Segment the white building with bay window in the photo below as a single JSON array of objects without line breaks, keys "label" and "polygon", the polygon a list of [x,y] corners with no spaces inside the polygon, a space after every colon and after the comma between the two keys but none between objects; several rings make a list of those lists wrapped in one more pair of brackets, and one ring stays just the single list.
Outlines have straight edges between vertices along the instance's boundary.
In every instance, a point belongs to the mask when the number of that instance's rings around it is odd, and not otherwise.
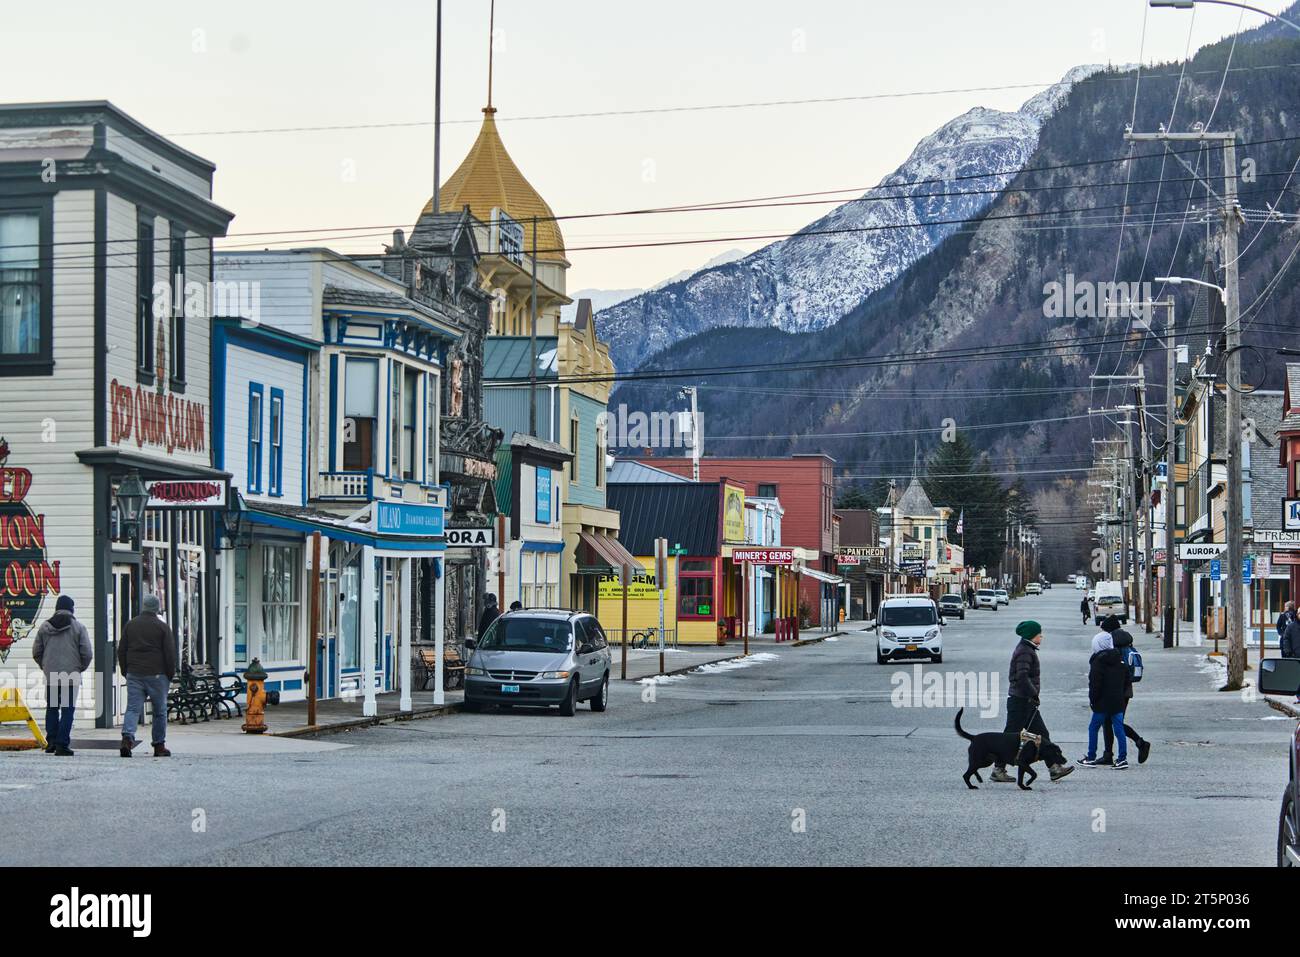
[{"label": "white building with bay window", "polygon": [[[243,304],[256,303],[256,315],[228,316],[216,320],[214,361],[224,398],[218,461],[243,495],[246,520],[239,539],[222,550],[230,620],[222,650],[223,666],[238,673],[256,657],[271,675],[267,687],[289,700],[306,696],[308,655],[316,654],[317,697],[359,696],[365,713],[374,713],[376,693],[401,690],[404,707],[409,701],[411,644],[423,636],[440,646],[444,617],[441,580],[446,491],[439,479],[440,394],[447,351],[460,333],[436,311],[407,297],[403,284],[326,249],[219,254],[215,278],[257,292]],[[309,550],[315,533],[322,537],[320,628],[311,641]]]}]

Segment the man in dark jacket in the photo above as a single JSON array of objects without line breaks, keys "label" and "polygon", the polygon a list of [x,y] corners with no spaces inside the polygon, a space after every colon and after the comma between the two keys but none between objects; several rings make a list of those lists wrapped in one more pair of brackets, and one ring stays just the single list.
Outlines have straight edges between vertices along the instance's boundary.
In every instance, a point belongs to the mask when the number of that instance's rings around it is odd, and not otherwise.
[{"label": "man in dark jacket", "polygon": [[1080,604],[1080,610],[1082,614],[1082,623],[1087,624],[1091,611],[1088,599],[1085,593]]},{"label": "man in dark jacket", "polygon": [[165,745],[167,717],[167,698],[169,685],[176,672],[176,646],[172,630],[159,616],[160,605],[156,595],[150,594],[142,599],[142,613],[127,623],[117,650],[120,668],[127,682],[127,705],[123,722],[120,756],[130,758],[132,750],[140,743],[135,738],[135,731],[142,714],[146,696],[152,704],[151,738],[155,757],[167,757],[171,754]]},{"label": "man in dark jacket", "polygon": [[76,699],[82,673],[92,664],[93,652],[87,629],[74,617],[75,605],[70,595],[58,596],[54,615],[39,627],[32,649],[33,659],[45,674],[47,695],[46,722],[47,752],[60,756],[72,756],[70,736],[75,713]]},{"label": "man in dark jacket", "polygon": [[1291,618],[1287,623],[1280,636],[1280,653],[1282,657],[1289,658],[1300,657],[1300,617],[1296,617],[1294,610]]},{"label": "man in dark jacket", "polygon": [[[1276,629],[1280,639],[1284,637],[1286,633],[1288,625],[1297,619],[1297,615],[1294,601],[1287,601],[1283,612],[1276,622]],[[1284,652],[1283,657],[1289,657]]]},{"label": "man in dark jacket", "polygon": [[1103,631],[1093,638],[1093,652],[1089,664],[1089,701],[1092,713],[1088,734],[1089,743],[1087,756],[1077,762],[1083,767],[1097,767],[1097,745],[1098,733],[1104,723],[1109,723],[1118,744],[1118,756],[1112,767],[1118,770],[1127,769],[1127,740],[1124,729],[1125,688],[1128,677],[1128,670],[1120,652],[1114,647],[1112,633],[1120,629],[1116,616],[1108,616],[1103,621]]},{"label": "man in dark jacket", "polygon": [[[1048,766],[1052,781],[1056,781],[1072,772],[1073,767],[1069,765],[1059,747],[1050,741],[1049,732],[1040,714],[1040,673],[1038,649],[1042,639],[1042,628],[1036,621],[1023,621],[1015,628],[1019,639],[1011,656],[1005,732],[1018,733],[1022,730],[1044,737],[1039,752],[1042,759]],[[995,766],[991,779],[1001,783],[1014,782],[1004,766]]]},{"label": "man in dark jacket", "polygon": [[[1124,628],[1116,628],[1111,634],[1114,647],[1119,653],[1125,665],[1125,699],[1123,728],[1125,736],[1137,746],[1139,763],[1145,763],[1150,753],[1151,744],[1140,736],[1128,723],[1131,715],[1131,702],[1134,694],[1132,671],[1128,666],[1127,660],[1128,650],[1133,646],[1133,638]],[[1113,763],[1114,732],[1111,724],[1103,723],[1102,728],[1104,739],[1104,753],[1097,763],[1109,765]]]},{"label": "man in dark jacket", "polygon": [[477,638],[481,641],[492,623],[500,614],[497,598],[494,594],[488,593],[485,597],[485,606],[478,622],[477,633]]}]

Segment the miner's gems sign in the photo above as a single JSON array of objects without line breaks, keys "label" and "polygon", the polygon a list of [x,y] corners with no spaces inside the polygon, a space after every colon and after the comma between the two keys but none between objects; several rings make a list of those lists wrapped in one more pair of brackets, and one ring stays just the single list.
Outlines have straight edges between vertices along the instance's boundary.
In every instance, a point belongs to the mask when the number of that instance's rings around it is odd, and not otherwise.
[{"label": "miner's gems sign", "polygon": [[30,469],[8,466],[9,448],[6,440],[0,437],[0,662],[5,661],[14,644],[27,636],[34,626],[45,596],[59,593],[59,561],[47,561],[45,537],[45,516],[33,512],[27,501],[33,481]]}]

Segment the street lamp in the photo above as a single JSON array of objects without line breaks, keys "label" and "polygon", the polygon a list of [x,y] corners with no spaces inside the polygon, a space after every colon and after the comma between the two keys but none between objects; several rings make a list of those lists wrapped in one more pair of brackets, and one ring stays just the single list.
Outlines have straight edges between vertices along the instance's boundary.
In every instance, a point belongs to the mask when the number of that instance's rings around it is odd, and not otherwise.
[{"label": "street lamp", "polygon": [[141,521],[148,498],[148,491],[141,480],[138,471],[132,470],[118,487],[116,498],[119,515],[123,528],[127,536],[133,543],[139,541]]},{"label": "street lamp", "polygon": [[1281,16],[1254,6],[1229,0],[1149,0],[1149,7],[1156,8],[1192,9],[1197,3],[1227,6],[1257,13],[1283,23],[1300,33],[1300,26]]},{"label": "street lamp", "polygon": [[1189,284],[1216,290],[1220,296],[1221,300],[1226,302],[1227,294],[1224,288],[1216,284],[1197,279],[1185,277],[1156,277],[1154,281],[1164,284],[1175,285]]},{"label": "street lamp", "polygon": [[223,548],[227,547],[232,548],[236,547],[238,538],[241,528],[243,516],[242,499],[237,489],[231,487],[229,500],[226,509],[220,512],[223,542],[229,542],[228,546],[223,543]]}]

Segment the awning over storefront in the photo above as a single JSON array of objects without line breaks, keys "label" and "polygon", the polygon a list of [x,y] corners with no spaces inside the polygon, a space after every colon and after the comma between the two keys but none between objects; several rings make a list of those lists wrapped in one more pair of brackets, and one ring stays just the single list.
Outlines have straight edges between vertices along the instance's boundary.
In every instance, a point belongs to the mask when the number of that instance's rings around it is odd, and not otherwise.
[{"label": "awning over storefront", "polygon": [[844,580],[842,577],[834,575],[809,567],[797,568],[798,573],[812,578],[822,583],[836,585],[841,584]]},{"label": "awning over storefront", "polygon": [[318,532],[332,540],[353,543],[381,550],[419,553],[442,552],[446,549],[443,537],[404,535],[387,535],[376,533],[365,522],[351,521],[318,510],[290,507],[279,507],[265,503],[246,503],[246,517],[250,523],[308,534]]},{"label": "awning over storefront", "polygon": [[617,539],[607,535],[585,532],[579,532],[579,540],[585,544],[598,561],[614,569],[620,569],[624,564],[639,569],[642,564]]}]

